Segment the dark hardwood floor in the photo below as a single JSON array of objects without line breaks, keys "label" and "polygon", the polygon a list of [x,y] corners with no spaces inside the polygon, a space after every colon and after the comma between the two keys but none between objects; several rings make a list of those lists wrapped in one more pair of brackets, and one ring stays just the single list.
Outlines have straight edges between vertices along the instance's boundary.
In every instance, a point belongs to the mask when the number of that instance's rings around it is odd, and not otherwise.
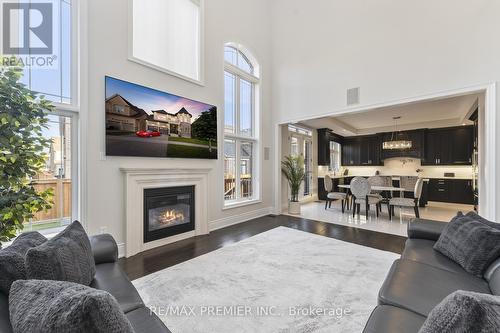
[{"label": "dark hardwood floor", "polygon": [[209,235],[201,236],[181,241],[148,251],[126,259],[120,259],[120,263],[131,280],[133,280],[191,259],[252,236],[280,226],[292,228],[365,246],[400,254],[404,247],[405,237],[366,230],[282,215],[277,216],[267,216],[211,232]]}]

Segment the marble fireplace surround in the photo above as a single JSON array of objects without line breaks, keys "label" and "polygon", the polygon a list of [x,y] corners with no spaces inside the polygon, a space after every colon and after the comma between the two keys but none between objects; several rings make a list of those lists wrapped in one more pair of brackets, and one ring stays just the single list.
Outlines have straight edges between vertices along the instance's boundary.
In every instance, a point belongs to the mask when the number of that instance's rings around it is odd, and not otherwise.
[{"label": "marble fireplace surround", "polygon": [[[211,169],[178,169],[120,168],[121,172],[125,174],[125,193],[126,227],[125,232],[126,236],[125,253],[125,257],[130,257],[147,250],[192,237],[209,233],[208,222],[208,175]],[[143,195],[145,189],[168,187],[175,187],[177,186],[195,186],[195,230],[170,237],[146,243],[143,240]]]}]

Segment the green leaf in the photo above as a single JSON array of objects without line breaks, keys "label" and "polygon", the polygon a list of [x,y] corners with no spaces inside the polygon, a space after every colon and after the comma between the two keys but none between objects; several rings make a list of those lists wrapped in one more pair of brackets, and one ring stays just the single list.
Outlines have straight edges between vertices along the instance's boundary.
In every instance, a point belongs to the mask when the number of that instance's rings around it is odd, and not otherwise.
[{"label": "green leaf", "polygon": [[38,95],[25,87],[20,81],[23,74],[22,68],[16,67],[3,67],[0,60],[0,174],[3,174],[0,178],[0,241],[7,241],[12,238],[23,228],[23,223],[33,217],[33,214],[52,207],[53,191],[38,192],[30,182],[41,172],[45,165],[47,156],[44,152],[50,147],[50,140],[43,137],[42,128],[47,128],[48,115],[54,108],[50,101],[40,99]]}]

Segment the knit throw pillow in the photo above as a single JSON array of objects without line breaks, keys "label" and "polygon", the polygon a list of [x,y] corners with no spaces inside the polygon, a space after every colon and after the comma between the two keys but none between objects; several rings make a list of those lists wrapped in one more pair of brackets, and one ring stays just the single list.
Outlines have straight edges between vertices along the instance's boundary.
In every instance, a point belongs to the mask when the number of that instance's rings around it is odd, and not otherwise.
[{"label": "knit throw pillow", "polygon": [[4,249],[0,250],[0,289],[4,294],[8,295],[12,283],[17,280],[26,279],[25,260],[25,255],[29,249],[43,244],[47,240],[44,236],[37,232],[27,232],[29,233],[24,233],[18,236],[11,245]]},{"label": "knit throw pillow", "polygon": [[61,332],[84,333],[88,332],[99,333],[133,333],[133,328],[114,297],[104,291],[95,289],[75,283],[59,281],[35,280],[17,280],[12,286],[9,301],[10,318],[14,333],[20,332],[45,333],[57,333]]},{"label": "knit throw pillow", "polygon": [[500,255],[500,230],[492,227],[486,224],[459,213],[444,229],[438,240],[434,245],[434,249],[457,263],[468,272],[478,277],[482,278],[486,270]]},{"label": "knit throw pillow", "polygon": [[28,279],[69,281],[89,286],[95,275],[95,264],[89,238],[81,224],[76,220],[64,230],[56,236],[39,246],[28,250],[26,257],[26,270]]},{"label": "knit throw pillow", "polygon": [[496,296],[459,290],[448,296],[432,310],[418,333],[485,333],[500,332],[500,296]]}]

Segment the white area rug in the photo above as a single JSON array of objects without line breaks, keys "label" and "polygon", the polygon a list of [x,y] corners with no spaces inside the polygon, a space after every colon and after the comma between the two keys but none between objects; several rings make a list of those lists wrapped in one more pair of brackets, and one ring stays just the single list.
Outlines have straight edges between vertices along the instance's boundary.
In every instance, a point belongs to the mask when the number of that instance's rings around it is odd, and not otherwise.
[{"label": "white area rug", "polygon": [[382,251],[284,227],[279,227],[180,264],[144,277],[133,282],[146,304],[155,311],[173,333],[186,333],[299,332],[303,333],[322,332],[361,332],[371,312],[376,305],[378,291],[393,261],[400,256],[393,253]]}]

